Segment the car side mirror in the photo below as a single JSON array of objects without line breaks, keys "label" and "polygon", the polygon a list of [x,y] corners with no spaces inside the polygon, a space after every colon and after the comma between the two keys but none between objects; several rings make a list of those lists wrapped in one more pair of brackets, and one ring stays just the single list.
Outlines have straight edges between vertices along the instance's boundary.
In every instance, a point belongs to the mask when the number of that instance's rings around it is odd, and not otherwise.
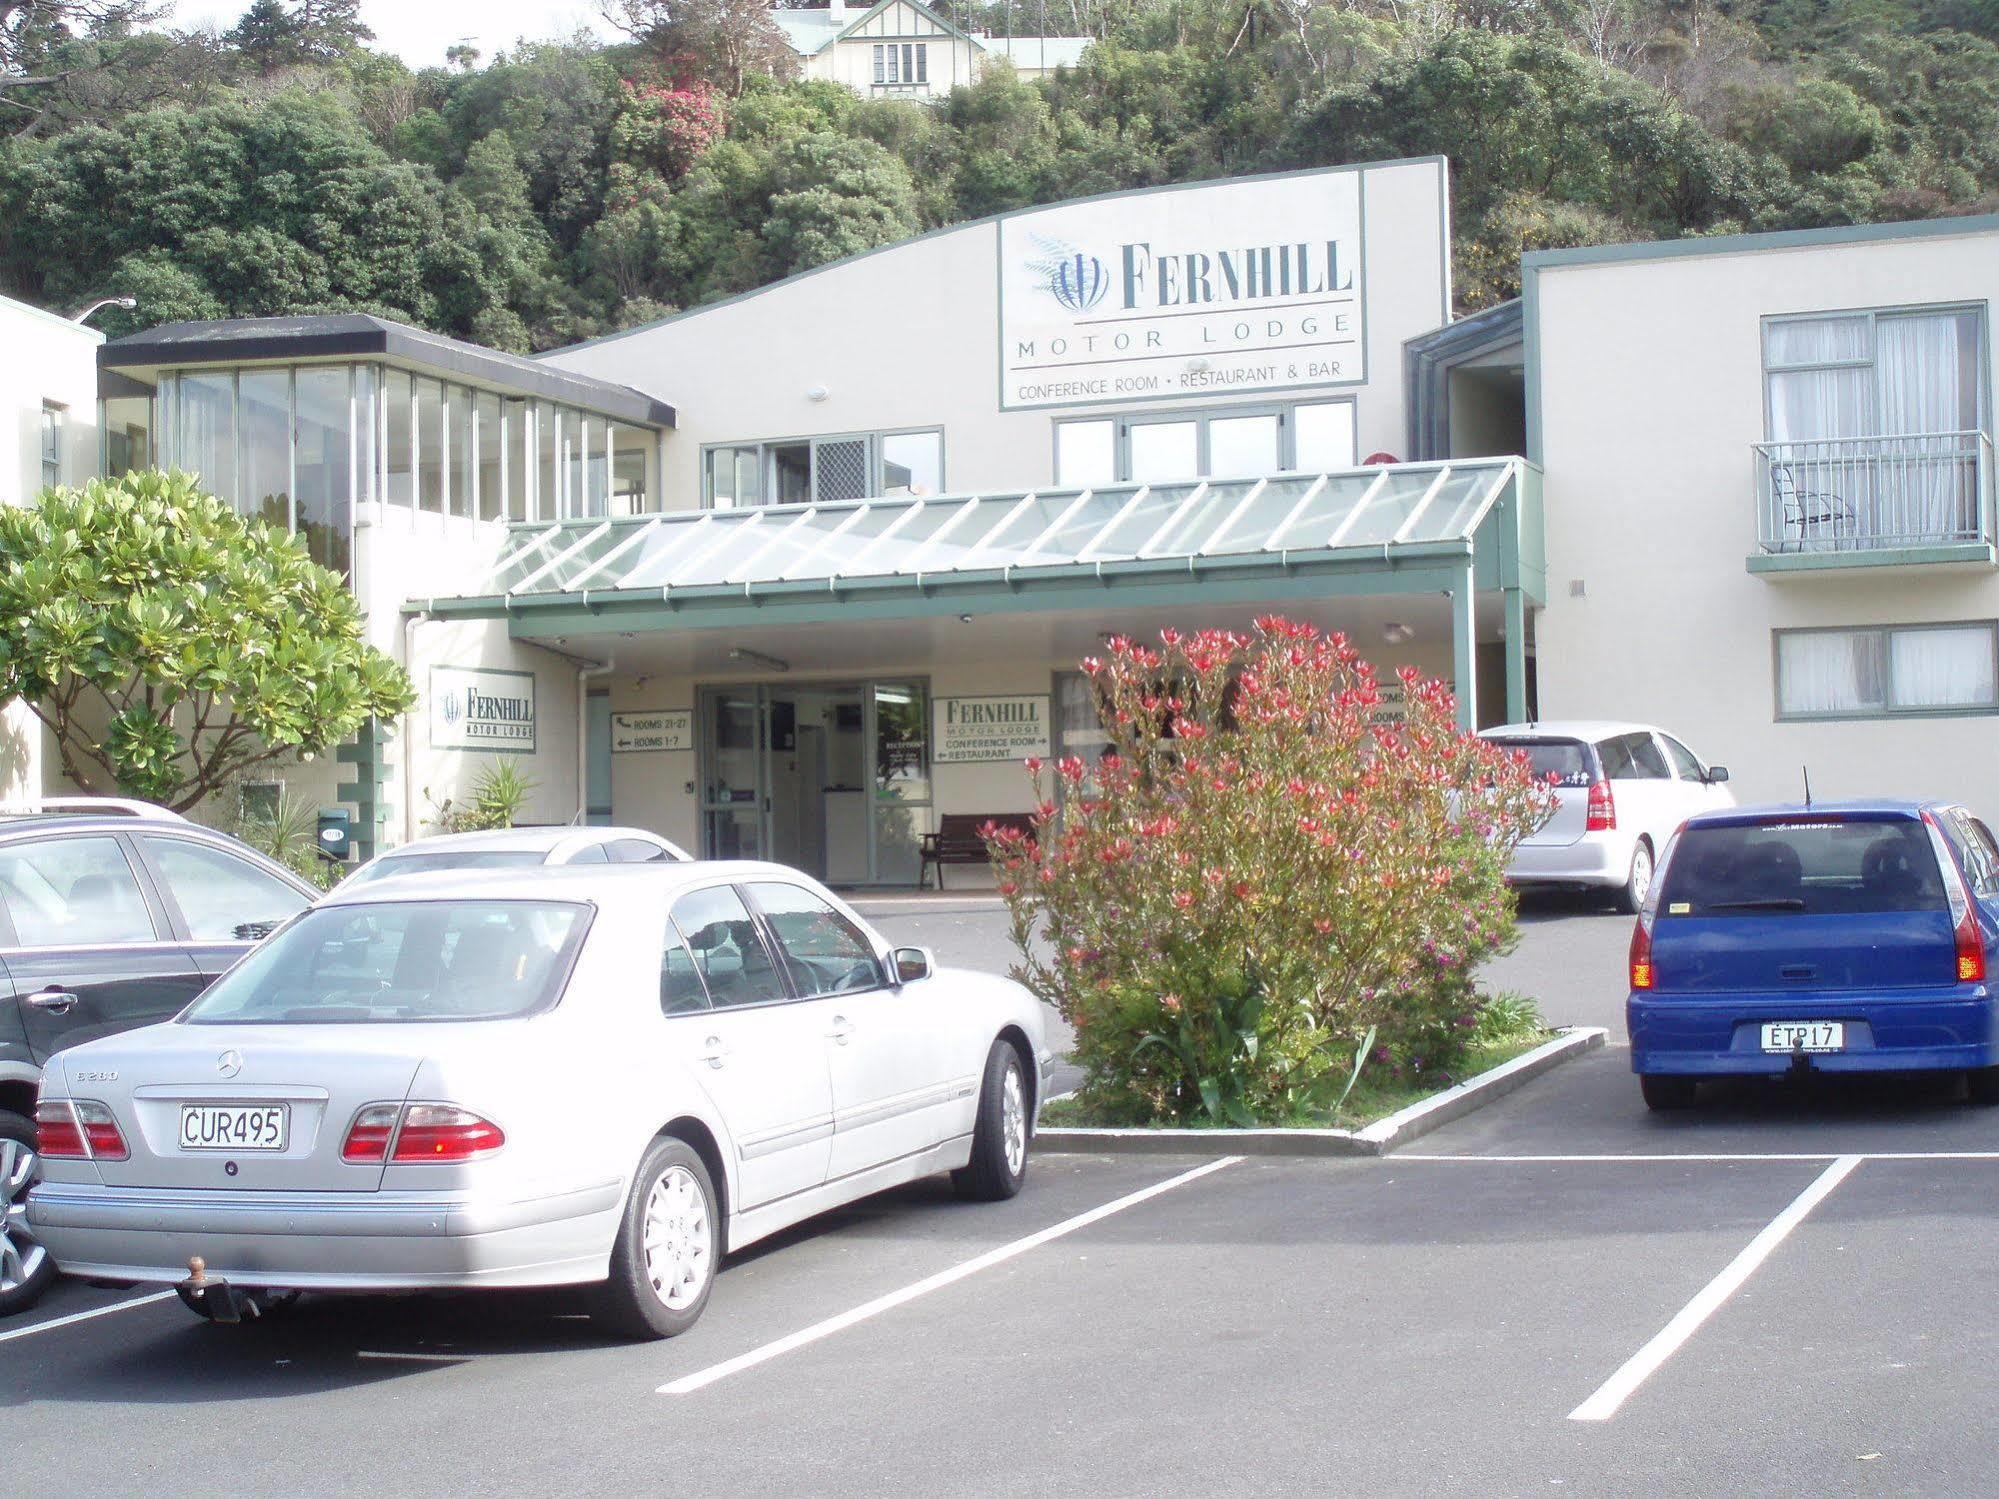
[{"label": "car side mirror", "polygon": [[1720,784],[1729,781],[1730,775],[1727,766],[1715,765],[1708,768],[1705,779],[1710,784]]},{"label": "car side mirror", "polygon": [[931,977],[935,970],[935,957],[929,949],[921,947],[901,947],[893,950],[890,956],[898,986],[923,980]]}]

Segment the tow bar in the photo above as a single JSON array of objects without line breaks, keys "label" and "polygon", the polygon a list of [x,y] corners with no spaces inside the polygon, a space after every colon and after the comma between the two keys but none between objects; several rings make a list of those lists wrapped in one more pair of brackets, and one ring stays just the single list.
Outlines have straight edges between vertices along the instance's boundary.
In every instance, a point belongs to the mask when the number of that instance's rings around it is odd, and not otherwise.
[{"label": "tow bar", "polygon": [[208,1276],[204,1258],[195,1255],[189,1259],[189,1276],[174,1286],[178,1297],[188,1309],[213,1322],[231,1324],[253,1321],[295,1301],[298,1293],[290,1291],[274,1291],[267,1288],[238,1288],[219,1277]]}]

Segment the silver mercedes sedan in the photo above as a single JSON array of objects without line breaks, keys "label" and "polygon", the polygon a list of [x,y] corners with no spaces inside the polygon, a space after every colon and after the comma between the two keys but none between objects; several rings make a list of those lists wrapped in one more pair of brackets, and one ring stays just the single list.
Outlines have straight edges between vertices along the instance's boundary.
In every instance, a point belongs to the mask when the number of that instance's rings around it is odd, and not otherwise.
[{"label": "silver mercedes sedan", "polygon": [[37,1114],[46,1178],[29,1196],[29,1220],[65,1271],[120,1283],[173,1281],[190,1309],[219,1322],[259,1316],[298,1292],[590,1285],[600,1319],[632,1337],[673,1336],[699,1318],[721,1256],[838,1204],[945,1170],[963,1197],[993,1200],[1017,1193],[1051,1063],[1040,1003],[1006,978],[936,968],[927,950],[891,947],[830,892],[794,870],[765,863],[665,863],[391,878],[333,895],[274,934],[172,1021],[65,1051],[48,1063]]}]

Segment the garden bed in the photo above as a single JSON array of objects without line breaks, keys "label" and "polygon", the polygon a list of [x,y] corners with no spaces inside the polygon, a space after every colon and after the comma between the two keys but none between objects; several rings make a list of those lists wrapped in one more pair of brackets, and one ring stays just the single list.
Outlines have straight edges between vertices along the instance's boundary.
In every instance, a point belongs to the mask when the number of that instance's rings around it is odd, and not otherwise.
[{"label": "garden bed", "polygon": [[1352,1124],[1286,1125],[1243,1129],[1208,1126],[1104,1126],[1073,1122],[1075,1099],[1055,1099],[1045,1108],[1035,1139],[1036,1149],[1059,1152],[1225,1153],[1230,1154],[1380,1155],[1489,1103],[1562,1062],[1604,1045],[1607,1033],[1602,1028],[1570,1028],[1554,1033],[1489,1043],[1474,1053],[1486,1068],[1462,1081],[1429,1091],[1397,1082],[1386,1082],[1369,1091],[1363,1078],[1340,1112]]}]

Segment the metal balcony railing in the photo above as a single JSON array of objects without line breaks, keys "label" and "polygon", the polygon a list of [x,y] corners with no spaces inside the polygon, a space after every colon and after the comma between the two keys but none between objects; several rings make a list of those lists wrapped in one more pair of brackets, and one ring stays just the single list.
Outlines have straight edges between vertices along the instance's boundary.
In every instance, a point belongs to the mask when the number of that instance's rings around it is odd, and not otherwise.
[{"label": "metal balcony railing", "polygon": [[1951,432],[1755,444],[1759,548],[1765,553],[1844,552],[1993,541],[1993,440],[1983,431]]}]

